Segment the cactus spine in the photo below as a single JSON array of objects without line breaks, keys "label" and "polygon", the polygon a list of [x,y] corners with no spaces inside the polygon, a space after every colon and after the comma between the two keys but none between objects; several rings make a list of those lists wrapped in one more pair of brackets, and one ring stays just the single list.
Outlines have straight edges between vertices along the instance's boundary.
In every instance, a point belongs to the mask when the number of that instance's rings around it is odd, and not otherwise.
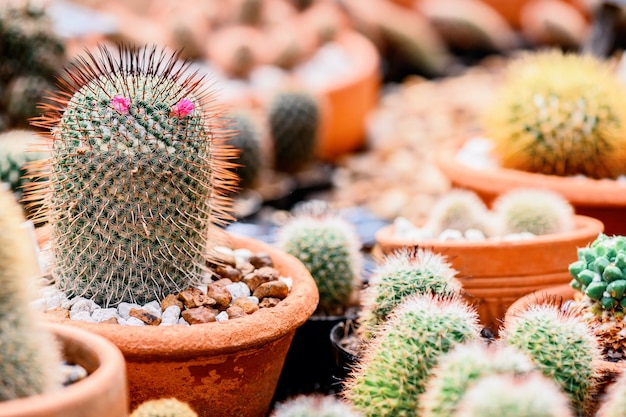
[{"label": "cactus spine", "polygon": [[207,246],[216,243],[209,234],[215,225],[230,219],[231,201],[224,194],[237,182],[229,160],[235,152],[224,144],[224,138],[210,129],[215,109],[207,106],[208,94],[197,75],[184,75],[188,64],[179,62],[177,53],[169,55],[152,47],[140,50],[122,49],[117,59],[103,46],[100,59],[90,55],[71,68],[63,90],[36,124],[50,130],[51,158],[34,167],[33,171],[49,178],[48,182],[34,183],[28,192],[28,199],[43,200],[41,215],[52,225],[54,263],[52,271],[61,289],[71,296],[85,296],[104,306],[125,302],[145,303],[199,282],[206,268]]},{"label": "cactus spine", "polygon": [[490,235],[489,224],[489,210],[479,197],[473,191],[458,189],[454,189],[437,200],[429,212],[427,227],[433,231],[435,235],[439,235],[443,231],[447,229],[452,229],[464,232],[470,229],[476,229],[481,231],[485,235]]},{"label": "cactus spine", "polygon": [[366,416],[377,417],[415,415],[419,405],[418,396],[424,392],[425,385],[433,367],[442,355],[458,344],[477,339],[479,332],[477,313],[463,302],[455,298],[441,298],[430,295],[411,296],[394,310],[388,321],[383,325],[367,347],[361,361],[345,382],[344,396],[361,412]]},{"label": "cactus spine", "polygon": [[285,402],[278,404],[271,415],[271,417],[359,417],[362,415],[353,410],[349,404],[334,396],[310,395],[302,395],[290,399]]},{"label": "cactus spine", "polygon": [[0,402],[40,394],[62,386],[59,379],[61,358],[56,342],[48,332],[40,328],[39,321],[30,308],[32,280],[38,276],[38,267],[33,243],[24,225],[25,220],[20,205],[16,202],[12,193],[4,189],[0,193],[0,349],[3,357],[0,361]]},{"label": "cactus spine", "polygon": [[130,417],[197,417],[198,415],[189,405],[174,398],[162,398],[164,399],[149,400],[139,405],[132,413]]}]

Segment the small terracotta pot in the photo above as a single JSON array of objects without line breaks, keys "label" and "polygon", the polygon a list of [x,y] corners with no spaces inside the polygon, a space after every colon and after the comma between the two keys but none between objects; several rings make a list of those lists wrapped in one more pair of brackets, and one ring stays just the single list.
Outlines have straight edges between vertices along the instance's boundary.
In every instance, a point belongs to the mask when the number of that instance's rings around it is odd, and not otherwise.
[{"label": "small terracotta pot", "polygon": [[88,371],[87,377],[58,391],[40,395],[3,402],[0,402],[0,415],[6,417],[128,417],[128,398],[124,359],[119,350],[110,342],[99,336],[74,327],[47,323],[47,327],[61,343],[64,358],[70,363],[78,364]]},{"label": "small terracotta pot", "polygon": [[495,198],[515,188],[539,188],[551,190],[560,194],[574,206],[576,213],[596,218],[603,222],[606,234],[626,234],[626,185],[613,180],[547,175],[497,167],[487,168],[473,168],[457,160],[456,155],[465,142],[457,141],[441,148],[436,155],[436,163],[439,168],[448,178],[454,187],[469,189],[477,193],[486,204],[491,204]]},{"label": "small terracotta pot", "polygon": [[148,326],[140,327],[90,323],[50,317],[53,321],[60,320],[64,323],[94,332],[112,341],[122,352],[127,363],[131,410],[146,400],[167,397],[174,397],[189,404],[202,417],[262,417],[268,413],[286,355],[296,330],[309,318],[317,307],[318,297],[317,287],[306,267],[295,258],[267,244],[253,239],[229,235],[232,247],[248,249],[255,253],[262,252],[269,254],[281,275],[294,279],[291,293],[275,307],[262,309],[246,317],[222,323],[217,322],[187,326]]},{"label": "small terracotta pot", "polygon": [[603,230],[602,222],[589,217],[577,215],[575,219],[575,229],[571,232],[539,236],[533,239],[516,241],[481,241],[477,242],[459,241],[415,241],[394,237],[394,225],[389,225],[382,228],[376,233],[376,243],[385,255],[403,247],[421,247],[446,256],[452,267],[458,271],[457,279],[461,282],[466,299],[477,307],[481,323],[493,331],[497,332],[508,306],[524,295],[539,289],[563,283],[568,283],[571,279],[568,269],[569,264],[577,259],[577,248],[585,246],[594,240]]}]

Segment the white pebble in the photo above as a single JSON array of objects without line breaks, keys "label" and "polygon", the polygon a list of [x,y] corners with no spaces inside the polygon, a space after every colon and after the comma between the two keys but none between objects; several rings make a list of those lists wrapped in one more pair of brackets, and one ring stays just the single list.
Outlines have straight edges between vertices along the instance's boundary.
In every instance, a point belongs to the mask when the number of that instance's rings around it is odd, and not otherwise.
[{"label": "white pebble", "polygon": [[190,325],[186,320],[185,321],[183,317],[180,317],[178,321],[178,324],[187,325],[185,326],[190,326]]},{"label": "white pebble", "polygon": [[440,233],[438,240],[443,241],[459,241],[464,239],[462,234],[459,230],[447,229],[443,231]]},{"label": "white pebble", "polygon": [[118,318],[119,323],[119,319],[116,308],[101,308],[94,311],[91,316],[94,321],[96,322],[100,322],[108,320],[112,318]]},{"label": "white pebble", "polygon": [[501,240],[508,241],[516,241],[527,240],[532,239],[536,237],[534,234],[527,232],[522,232],[520,233],[511,233],[503,236]]},{"label": "white pebble", "polygon": [[75,312],[70,311],[70,319],[80,321],[91,322],[95,322],[91,315],[88,311],[84,310],[80,310]]},{"label": "white pebble", "polygon": [[29,304],[32,309],[39,312],[45,312],[47,308],[47,301],[42,298],[32,300]]},{"label": "white pebble", "polygon": [[280,276],[278,280],[284,282],[287,286],[289,291],[291,291],[293,284],[293,278],[291,277],[286,277]]},{"label": "white pebble", "polygon": [[151,301],[143,306],[142,308],[147,311],[153,315],[157,317],[161,317],[162,313],[161,307],[159,302],[157,301]]},{"label": "white pebble", "polygon": [[260,301],[257,297],[253,296],[250,296],[246,298],[251,301],[257,305],[258,305]]},{"label": "white pebble", "polygon": [[236,282],[225,286],[230,293],[233,301],[238,298],[251,296],[250,288],[243,282]]},{"label": "white pebble", "polygon": [[195,287],[195,288],[200,290],[203,294],[207,294],[208,284],[202,284],[204,285],[199,285]]},{"label": "white pebble", "polygon": [[130,317],[130,312],[131,308],[141,309],[140,308],[142,307],[138,304],[132,303],[122,302],[117,306],[118,313],[122,318],[127,319]]},{"label": "white pebble", "polygon": [[175,305],[172,305],[162,312],[161,319],[162,320],[160,324],[161,326],[165,326],[174,325],[178,323],[180,316],[181,310],[179,306]]},{"label": "white pebble", "polygon": [[141,320],[135,317],[129,317],[128,319],[124,319],[119,323],[121,324],[131,326],[145,326],[146,324]]},{"label": "white pebble", "polygon": [[70,313],[77,313],[81,311],[86,311],[91,315],[95,310],[101,308],[94,301],[87,299],[83,298],[75,302],[70,309]]},{"label": "white pebble", "polygon": [[464,236],[468,241],[484,241],[486,238],[484,234],[481,230],[475,229],[469,229],[465,231]]},{"label": "white pebble", "polygon": [[216,321],[219,322],[223,322],[228,321],[229,318],[227,313],[225,312],[227,311],[223,311],[216,315]]},{"label": "white pebble", "polygon": [[253,254],[249,249],[243,248],[240,248],[233,250],[233,253],[236,258],[243,258],[246,262],[250,259]]}]

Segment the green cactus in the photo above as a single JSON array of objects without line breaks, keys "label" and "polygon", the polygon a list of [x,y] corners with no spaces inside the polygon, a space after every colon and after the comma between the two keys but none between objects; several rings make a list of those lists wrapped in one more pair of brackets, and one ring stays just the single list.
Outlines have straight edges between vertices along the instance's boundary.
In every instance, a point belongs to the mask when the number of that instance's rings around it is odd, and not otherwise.
[{"label": "green cactus", "polygon": [[279,171],[286,172],[296,172],[303,169],[315,159],[315,150],[319,133],[321,116],[318,100],[309,92],[297,90],[279,91],[270,101],[267,109],[270,132],[273,141],[274,159],[274,168]]},{"label": "green cactus", "polygon": [[458,344],[478,339],[479,330],[477,313],[459,298],[441,298],[430,295],[410,296],[392,312],[391,316],[368,345],[360,362],[344,382],[345,386],[344,395],[356,408],[366,416],[376,417],[395,416],[415,416],[419,406],[419,395],[424,392],[426,382],[433,368],[441,356]]},{"label": "green cactus", "polygon": [[225,116],[227,126],[234,131],[228,144],[240,151],[238,157],[234,162],[238,165],[234,170],[240,179],[239,186],[242,190],[253,188],[259,184],[260,175],[263,164],[263,157],[261,147],[261,133],[256,121],[250,113],[243,111],[236,111]]},{"label": "green cactus", "polygon": [[490,222],[490,211],[476,193],[468,190],[454,189],[440,197],[435,203],[430,210],[426,227],[433,231],[435,235],[439,235],[443,231],[447,229],[452,229],[464,232],[470,229],[475,229],[480,230],[486,237],[492,234],[489,224]]},{"label": "green cactus", "polygon": [[359,332],[365,338],[369,338],[380,324],[384,323],[391,311],[407,297],[417,294],[434,294],[444,296],[459,294],[461,290],[461,283],[455,278],[456,272],[446,260],[444,256],[425,249],[410,249],[406,248],[387,255],[375,269],[369,280],[369,285],[363,290],[360,298],[361,302],[361,308],[359,312]]},{"label": "green cactus", "polygon": [[37,75],[27,75],[13,78],[7,88],[3,104],[6,114],[13,126],[19,126],[24,127],[28,126],[28,119],[38,114],[38,104],[44,100],[44,95],[55,88],[54,80],[45,78]]},{"label": "green cactus", "polygon": [[30,188],[27,199],[42,201],[44,208],[39,215],[48,220],[52,227],[54,264],[52,270],[60,289],[72,296],[85,296],[104,306],[125,302],[145,303],[198,283],[206,269],[208,247],[220,243],[214,240],[214,226],[230,220],[231,200],[224,195],[238,180],[231,170],[234,151],[227,146],[219,130],[212,131],[210,127],[215,109],[207,106],[208,94],[196,74],[184,75],[188,64],[179,62],[177,53],[169,55],[155,48],[122,49],[117,59],[103,46],[100,59],[90,55],[70,70],[70,75],[57,98],[58,107],[50,107],[36,124],[51,130],[50,141],[52,157],[32,167],[31,171],[50,178],[49,182]]},{"label": "green cactus", "polygon": [[527,355],[507,346],[486,346],[483,342],[461,344],[441,357],[439,361],[427,383],[424,394],[420,398],[420,409],[418,415],[422,417],[453,417],[459,402],[466,392],[480,379],[490,375],[508,374],[513,375],[528,375],[537,369]]},{"label": "green cactus", "polygon": [[551,381],[542,375],[538,374],[519,376],[503,374],[482,378],[466,393],[459,405],[454,417],[573,417],[573,414],[567,396]]},{"label": "green cactus", "polygon": [[61,355],[56,342],[48,332],[41,328],[40,322],[28,304],[33,298],[31,292],[34,279],[39,276],[38,266],[33,241],[24,223],[25,219],[20,206],[15,200],[13,194],[6,189],[0,191],[0,349],[2,356],[0,363],[0,402],[40,394],[61,387],[60,375]]},{"label": "green cactus", "polygon": [[585,414],[595,392],[595,381],[598,375],[595,363],[600,357],[598,342],[586,325],[579,317],[562,312],[554,304],[540,304],[531,306],[513,319],[501,332],[501,339],[504,343],[530,355],[543,374],[554,380],[569,397],[573,408],[581,415]]},{"label": "green cactus", "polygon": [[615,73],[611,65],[588,54],[565,53],[554,50],[529,53],[509,65],[502,86],[494,101],[494,108],[486,114],[484,125],[486,134],[495,144],[495,152],[503,167],[552,175],[572,176],[580,174],[595,178],[614,178],[626,172],[626,103],[626,88]]},{"label": "green cactus", "polygon": [[334,396],[312,395],[302,395],[292,398],[282,403],[277,404],[270,417],[361,417],[361,414],[354,411],[349,404]]},{"label": "green cactus", "polygon": [[567,232],[574,229],[574,210],[570,203],[558,193],[549,190],[535,189],[514,189],[500,196],[493,202],[493,209],[498,225],[500,235],[515,233],[529,232],[535,235],[541,235]]},{"label": "green cactus", "polygon": [[361,244],[359,238],[351,224],[330,208],[325,208],[323,202],[316,200],[308,201],[307,207],[301,206],[291,219],[279,229],[277,237],[277,245],[285,251],[300,260],[310,272],[317,285],[319,293],[319,303],[316,313],[330,315],[343,314],[350,304],[360,281],[360,275],[362,261],[360,251]]},{"label": "green cactus", "polygon": [[30,181],[24,177],[27,173],[26,164],[50,156],[47,152],[34,150],[36,145],[39,141],[37,133],[33,131],[17,129],[5,132],[0,135],[0,181],[9,185],[12,191],[19,200],[23,194],[24,188]]},{"label": "green cactus", "polygon": [[150,400],[146,401],[141,404],[132,412],[130,417],[197,417],[198,415],[188,404],[178,400],[175,398],[161,398],[163,399]]},{"label": "green cactus", "polygon": [[626,373],[622,372],[612,384],[608,388],[598,411],[595,417],[622,417],[626,415]]}]

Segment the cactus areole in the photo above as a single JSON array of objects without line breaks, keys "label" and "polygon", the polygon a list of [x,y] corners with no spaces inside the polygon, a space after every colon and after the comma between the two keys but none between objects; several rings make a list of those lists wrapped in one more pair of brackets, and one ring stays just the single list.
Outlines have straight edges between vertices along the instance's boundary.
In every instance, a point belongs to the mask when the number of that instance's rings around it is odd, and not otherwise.
[{"label": "cactus areole", "polygon": [[169,54],[154,47],[139,49],[121,48],[117,56],[102,46],[99,57],[88,54],[68,69],[53,100],[55,104],[44,107],[45,113],[32,124],[49,129],[48,144],[52,156],[31,166],[32,175],[48,179],[32,186],[27,193],[27,200],[44,203],[37,216],[48,221],[53,229],[53,274],[61,289],[70,295],[90,298],[105,307],[125,301],[142,303],[157,299],[199,282],[206,269],[208,248],[212,243],[212,228],[230,219],[230,200],[225,196],[237,183],[230,161],[235,155],[215,128],[218,109],[209,106],[210,92],[202,85],[203,78],[189,71],[187,63],[179,61],[177,53]]}]

